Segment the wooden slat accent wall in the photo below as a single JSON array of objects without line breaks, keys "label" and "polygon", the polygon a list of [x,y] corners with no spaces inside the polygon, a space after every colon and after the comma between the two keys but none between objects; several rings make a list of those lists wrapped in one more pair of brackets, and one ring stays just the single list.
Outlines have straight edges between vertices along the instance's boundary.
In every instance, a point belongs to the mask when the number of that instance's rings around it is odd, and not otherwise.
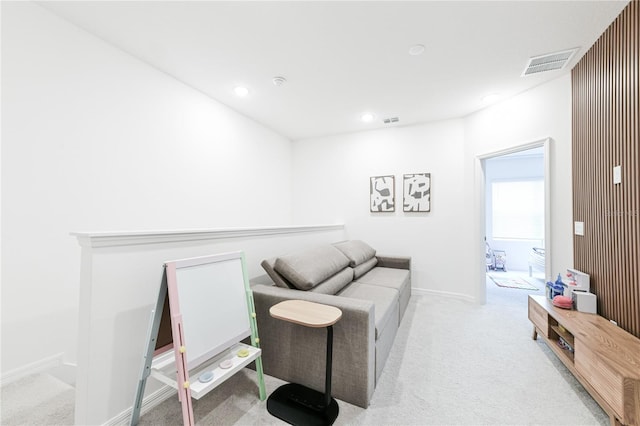
[{"label": "wooden slat accent wall", "polygon": [[[633,0],[572,70],[572,157],[573,179],[573,220],[585,222],[585,236],[574,236],[574,267],[590,274],[592,292],[597,295],[599,315],[615,320],[624,329],[640,338],[640,120],[639,71],[640,37],[640,1]],[[622,165],[622,184],[613,185],[613,167]]]}]

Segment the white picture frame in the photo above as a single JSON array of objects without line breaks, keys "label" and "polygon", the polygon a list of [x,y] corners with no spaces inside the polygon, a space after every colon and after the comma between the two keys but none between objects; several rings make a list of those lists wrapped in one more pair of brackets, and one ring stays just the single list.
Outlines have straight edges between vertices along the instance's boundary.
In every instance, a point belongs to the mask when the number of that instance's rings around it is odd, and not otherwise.
[{"label": "white picture frame", "polygon": [[395,212],[395,176],[391,175],[387,175],[385,176],[376,176],[370,177],[370,212]]},{"label": "white picture frame", "polygon": [[403,212],[430,212],[431,208],[431,173],[414,173],[412,174],[404,174],[403,181]]}]

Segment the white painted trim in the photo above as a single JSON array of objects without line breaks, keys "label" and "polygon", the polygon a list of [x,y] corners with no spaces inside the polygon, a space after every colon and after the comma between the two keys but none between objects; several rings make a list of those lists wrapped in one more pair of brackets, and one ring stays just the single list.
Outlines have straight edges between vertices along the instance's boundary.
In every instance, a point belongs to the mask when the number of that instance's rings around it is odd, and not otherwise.
[{"label": "white painted trim", "polygon": [[433,295],[462,300],[466,302],[474,303],[475,305],[476,301],[472,296],[460,293],[456,293],[443,291],[426,289],[412,287],[412,294],[420,295],[425,296]]},{"label": "white painted trim", "polygon": [[[473,273],[472,280],[476,282],[475,289],[475,296],[478,303],[482,305],[486,304],[486,278],[483,278],[486,271],[486,259],[484,253],[486,253],[486,196],[485,189],[486,183],[484,158],[476,157],[474,161],[474,180],[475,184],[474,197],[474,204],[477,208],[475,217],[477,221],[473,231],[474,239],[476,246],[474,252],[477,256],[473,256],[472,269]],[[483,253],[482,257],[477,253]]]},{"label": "white painted trim", "polygon": [[[511,147],[500,150],[487,153],[483,154],[477,156],[478,159],[483,160],[495,157],[511,154],[522,151],[535,148],[543,147],[552,140],[549,137],[538,140],[534,141]],[[547,152],[545,149],[545,155]]]},{"label": "white painted trim", "polygon": [[5,385],[30,375],[45,372],[62,365],[63,363],[64,353],[59,353],[31,363],[10,371],[2,375],[0,381],[0,385]]},{"label": "white painted trim", "polygon": [[551,246],[551,242],[552,228],[553,224],[551,220],[551,139],[547,138],[544,142],[544,171],[545,179],[544,183],[545,199],[545,260],[545,278],[552,277]]},{"label": "white painted trim", "polygon": [[551,260],[551,160],[551,151],[550,147],[552,139],[548,137],[542,139],[526,143],[501,150],[479,155],[475,158],[475,201],[476,209],[475,213],[476,221],[476,240],[478,244],[476,252],[478,261],[474,261],[474,270],[478,271],[476,284],[478,301],[482,304],[486,303],[486,266],[484,262],[485,244],[482,240],[486,233],[486,209],[484,160],[533,148],[543,147],[544,152],[545,206],[545,276],[549,277],[552,269]]},{"label": "white painted trim", "polygon": [[131,231],[111,232],[71,232],[70,235],[77,237],[80,246],[95,248],[136,245],[159,244],[207,240],[254,237],[258,236],[292,234],[338,230],[344,229],[344,224],[333,224],[330,225],[273,226],[269,227],[235,228],[205,229]]},{"label": "white painted trim", "polygon": [[[156,407],[169,398],[177,395],[177,390],[170,386],[166,385],[143,399],[141,406],[140,417]],[[132,413],[132,407],[131,407],[103,424],[105,426],[128,426],[130,422]]]},{"label": "white painted trim", "polygon": [[77,375],[77,365],[70,363],[62,363],[61,365],[57,366],[52,369],[48,371],[48,374],[69,385],[75,388],[76,379]]}]

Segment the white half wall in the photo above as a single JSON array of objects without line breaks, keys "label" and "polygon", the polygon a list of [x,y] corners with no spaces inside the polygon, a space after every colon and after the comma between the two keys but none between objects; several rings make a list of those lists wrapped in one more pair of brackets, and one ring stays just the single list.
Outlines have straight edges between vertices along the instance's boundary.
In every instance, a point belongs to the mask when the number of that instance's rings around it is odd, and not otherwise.
[{"label": "white half wall", "polygon": [[[295,223],[345,223],[348,238],[364,240],[382,254],[412,256],[412,286],[416,288],[466,297],[469,293],[457,280],[458,271],[466,266],[459,260],[461,222],[469,215],[464,211],[464,172],[463,168],[464,150],[463,123],[460,119],[407,127],[396,127],[380,130],[298,141],[293,143],[293,191]],[[404,213],[402,205],[403,175],[413,173],[431,173],[431,213]],[[369,205],[369,177],[383,175],[395,175],[395,213],[371,213]]]},{"label": "white half wall", "polygon": [[205,228],[287,225],[291,224],[291,141],[256,123],[63,20],[31,2],[2,2],[2,374],[63,351],[66,362],[75,363],[78,328],[80,249],[71,231],[106,231]]},{"label": "white half wall", "polygon": [[[82,250],[82,283],[80,291],[80,322],[78,368],[76,390],[75,423],[81,425],[113,424],[114,419],[129,419],[137,385],[141,375],[151,312],[157,300],[162,276],[162,265],[165,261],[236,251],[244,251],[249,277],[260,277],[257,282],[264,283],[264,272],[258,264],[264,259],[317,244],[339,241],[345,238],[343,225],[335,225],[238,229],[120,233],[77,233]],[[161,383],[150,377],[144,393],[148,397],[160,388]],[[223,328],[225,324],[211,324]]]}]

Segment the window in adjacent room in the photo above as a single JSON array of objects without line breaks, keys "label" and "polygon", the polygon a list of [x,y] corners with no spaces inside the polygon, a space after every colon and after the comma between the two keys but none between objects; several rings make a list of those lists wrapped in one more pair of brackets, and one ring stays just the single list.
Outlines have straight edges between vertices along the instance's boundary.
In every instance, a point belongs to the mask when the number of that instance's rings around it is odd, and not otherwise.
[{"label": "window in adjacent room", "polygon": [[510,239],[544,240],[544,180],[539,178],[534,180],[520,180],[492,181],[492,191],[493,213],[492,220],[493,238]]}]

